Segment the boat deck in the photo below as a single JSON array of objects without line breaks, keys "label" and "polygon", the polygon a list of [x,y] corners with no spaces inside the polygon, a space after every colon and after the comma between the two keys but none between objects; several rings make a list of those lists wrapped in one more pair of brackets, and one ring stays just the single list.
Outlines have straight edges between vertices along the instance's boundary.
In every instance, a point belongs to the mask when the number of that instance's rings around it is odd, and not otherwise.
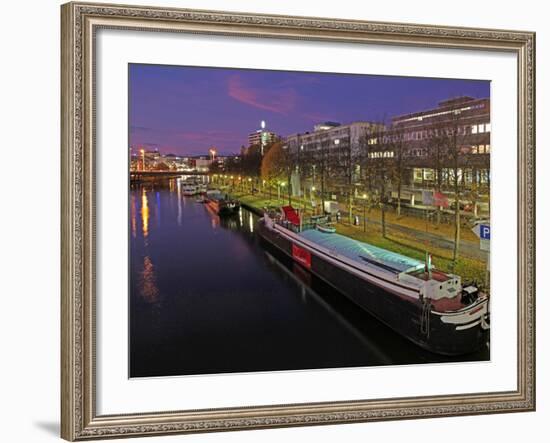
[{"label": "boat deck", "polygon": [[432,271],[428,273],[425,269],[420,269],[416,271],[410,272],[410,274],[422,280],[426,281],[430,280],[435,280],[439,282],[444,282],[450,279],[449,275],[437,270],[432,269]]},{"label": "boat deck", "polygon": [[364,265],[366,264],[396,274],[423,269],[425,266],[424,262],[396,253],[335,233],[327,233],[321,232],[315,229],[310,229],[300,232],[300,236],[329,250],[336,254],[341,255]]}]

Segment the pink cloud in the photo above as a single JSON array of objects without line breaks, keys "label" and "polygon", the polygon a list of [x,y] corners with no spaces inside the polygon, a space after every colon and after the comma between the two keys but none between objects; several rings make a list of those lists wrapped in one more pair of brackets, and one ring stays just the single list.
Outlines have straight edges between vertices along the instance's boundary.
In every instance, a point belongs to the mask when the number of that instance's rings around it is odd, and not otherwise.
[{"label": "pink cloud", "polygon": [[278,91],[270,90],[270,91],[258,89],[245,84],[243,82],[239,75],[233,75],[228,82],[228,95],[234,99],[241,102],[257,108],[281,114],[287,114],[294,109],[297,97],[295,91],[290,88],[283,89]]}]

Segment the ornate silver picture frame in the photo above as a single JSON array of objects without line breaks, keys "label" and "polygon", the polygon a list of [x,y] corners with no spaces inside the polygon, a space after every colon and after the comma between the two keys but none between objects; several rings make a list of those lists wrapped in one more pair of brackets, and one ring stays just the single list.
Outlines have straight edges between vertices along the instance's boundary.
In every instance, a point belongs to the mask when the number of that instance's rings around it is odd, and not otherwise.
[{"label": "ornate silver picture frame", "polygon": [[[447,27],[442,26],[369,22],[349,20],[266,15],[72,2],[61,6],[62,35],[61,46],[62,103],[61,128],[62,151],[61,202],[62,275],[61,314],[61,437],[71,441],[91,439],[329,424],[526,411],[535,410],[535,34],[531,32]],[[96,74],[95,69],[96,34],[99,29],[179,33],[274,39],[319,41],[335,43],[378,44],[427,48],[464,49],[513,53],[517,58],[518,171],[517,254],[517,389],[503,392],[486,392],[400,398],[332,401],[328,402],[253,406],[136,413],[130,410],[118,415],[97,415],[96,356],[96,193],[97,173],[95,163]]]}]

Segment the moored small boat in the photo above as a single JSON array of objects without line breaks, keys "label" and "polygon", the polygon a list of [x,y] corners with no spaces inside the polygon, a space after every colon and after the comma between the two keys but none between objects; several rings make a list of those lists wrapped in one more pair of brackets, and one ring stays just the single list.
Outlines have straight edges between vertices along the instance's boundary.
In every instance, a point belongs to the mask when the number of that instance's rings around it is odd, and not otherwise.
[{"label": "moored small boat", "polygon": [[182,189],[182,194],[185,196],[192,196],[196,194],[197,194],[197,186],[196,186],[193,184],[184,184],[181,189]]},{"label": "moored small boat", "polygon": [[316,227],[317,230],[327,234],[334,233],[336,232],[336,228],[330,225],[326,224],[317,224]]},{"label": "moored small boat", "polygon": [[205,202],[217,215],[222,216],[229,216],[238,214],[240,207],[240,203],[239,201],[228,198],[227,194],[223,194],[220,190],[208,190],[205,195]]}]

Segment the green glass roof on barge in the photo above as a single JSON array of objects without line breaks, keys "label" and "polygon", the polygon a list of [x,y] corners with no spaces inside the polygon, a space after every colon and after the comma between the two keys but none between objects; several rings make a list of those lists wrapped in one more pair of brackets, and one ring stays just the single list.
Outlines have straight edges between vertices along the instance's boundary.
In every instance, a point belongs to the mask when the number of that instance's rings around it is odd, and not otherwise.
[{"label": "green glass roof on barge", "polygon": [[377,266],[390,272],[399,273],[425,269],[425,263],[421,261],[396,253],[335,233],[326,234],[315,229],[308,229],[300,232],[300,236],[329,250],[338,255],[343,256],[355,261],[366,263]]}]

